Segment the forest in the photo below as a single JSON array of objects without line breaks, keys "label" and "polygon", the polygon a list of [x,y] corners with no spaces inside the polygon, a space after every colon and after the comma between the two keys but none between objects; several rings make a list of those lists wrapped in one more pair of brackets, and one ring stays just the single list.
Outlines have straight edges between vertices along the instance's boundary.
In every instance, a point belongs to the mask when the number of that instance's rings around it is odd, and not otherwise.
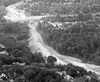
[{"label": "forest", "polygon": [[[23,23],[15,22],[17,23],[11,22],[7,22],[3,17],[6,13],[5,11],[4,13],[6,6],[7,6],[16,2],[15,0],[11,0],[7,2],[2,0],[3,1],[0,8],[1,8],[0,15],[0,82],[100,82],[100,77],[98,77],[98,75],[90,71],[88,71],[82,68],[77,66],[73,66],[72,64],[62,65],[57,65],[54,63],[58,60],[54,57],[52,56],[46,57],[48,58],[43,57],[41,52],[38,52],[32,53],[29,47],[28,48],[29,41],[28,43],[29,35],[29,30],[30,30],[27,24],[28,23]],[[39,22],[37,28],[44,34],[41,34],[44,40],[48,45],[52,47],[57,51],[63,55],[68,55],[80,58],[84,57],[84,60],[96,62],[98,62],[98,64],[100,64],[99,59],[99,49],[100,43],[99,32],[99,20],[95,20],[83,21],[83,18],[79,20],[82,22],[78,22],[76,25],[72,25],[70,28],[66,27],[69,25],[63,24],[64,28],[68,28],[68,29],[65,30],[60,28],[58,29],[54,29],[57,28],[58,28],[58,26],[54,27],[54,26],[45,21],[42,23]],[[62,1],[60,0],[54,0],[57,1]],[[53,0],[49,0],[50,1],[53,2]],[[79,0],[74,0],[77,1],[81,1]],[[43,1],[49,1],[47,0],[45,0]],[[59,17],[57,20],[59,21]],[[90,54],[92,54],[91,56],[90,58]],[[5,4],[3,3],[6,2]],[[45,39],[44,37],[45,35]],[[89,56],[89,60],[88,58]],[[94,59],[95,57],[95,61]]]},{"label": "forest", "polygon": [[[58,52],[63,55],[66,55],[78,58],[80,58],[84,61],[86,62],[86,61],[88,62],[89,61],[96,64],[100,65],[100,60],[99,62],[100,54],[99,56],[100,52],[100,33],[99,20],[94,19],[90,19],[90,20],[74,23],[76,24],[68,24],[64,23],[63,22],[62,27],[56,26],[58,25],[54,26],[45,21],[41,23],[38,24],[38,27],[40,31],[39,32],[42,36],[44,40],[48,45],[52,47]],[[40,32],[41,31],[43,32]]]},{"label": "forest", "polygon": [[58,14],[63,15],[77,14],[81,12],[85,14],[90,13],[94,14],[95,13],[99,12],[100,10],[100,4],[99,0],[29,0],[26,4],[22,5],[26,11],[28,13],[32,15],[42,15],[49,14],[54,15]]},{"label": "forest", "polygon": [[[45,43],[50,46],[54,49],[59,53],[63,55],[65,55],[75,57],[80,59],[84,62],[91,63],[95,64],[100,65],[100,23],[99,10],[97,11],[93,11],[96,10],[95,8],[93,8],[94,10],[90,12],[85,12],[81,9],[77,14],[76,16],[74,11],[74,13],[71,17],[69,14],[66,14],[63,18],[62,14],[58,13],[55,17],[49,18],[43,18],[46,19],[42,22],[39,22],[38,25],[38,29],[37,31],[41,34],[43,38]],[[91,3],[92,0],[87,0],[87,1],[83,3],[86,4],[88,6],[92,5],[91,7],[100,3],[98,0],[94,0],[94,1],[95,2]],[[56,25],[55,27],[52,23],[55,23]],[[59,26],[58,24],[62,24]],[[83,2],[78,3],[80,4]],[[100,7],[95,7],[98,8]],[[51,20],[51,24],[50,22]],[[57,21],[58,23],[57,25]],[[91,2],[88,2],[89,1]]]},{"label": "forest", "polygon": [[[51,56],[44,58],[40,52],[36,52],[33,54],[29,48],[28,45],[29,41],[28,43],[29,33],[29,29],[26,23],[21,23],[15,22],[17,23],[6,22],[2,22],[0,28],[0,79],[1,79],[0,81],[7,82],[42,82],[72,82],[70,81],[76,82],[80,81],[85,82],[99,82],[98,76],[94,73],[86,70],[82,68],[77,66],[73,66],[72,64],[64,65],[57,65],[54,63],[58,60],[55,57]],[[5,52],[7,53],[2,53]],[[92,79],[89,79],[90,78]]]}]

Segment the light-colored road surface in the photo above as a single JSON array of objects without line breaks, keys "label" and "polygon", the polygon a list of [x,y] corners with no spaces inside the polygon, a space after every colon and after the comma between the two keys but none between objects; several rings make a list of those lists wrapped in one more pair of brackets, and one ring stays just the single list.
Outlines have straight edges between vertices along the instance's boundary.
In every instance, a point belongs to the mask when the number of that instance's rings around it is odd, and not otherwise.
[{"label": "light-colored road surface", "polygon": [[82,63],[81,60],[71,57],[67,56],[61,55],[54,50],[50,47],[46,45],[45,44],[42,39],[40,35],[36,30],[36,27],[38,23],[42,17],[48,17],[46,16],[33,16],[27,17],[22,10],[15,9],[17,8],[15,7],[21,3],[17,4],[19,3],[11,5],[6,8],[8,12],[6,16],[4,16],[5,19],[13,22],[17,22],[20,21],[18,22],[27,21],[33,21],[33,23],[28,23],[28,25],[30,29],[30,36],[29,40],[30,44],[29,42],[29,47],[30,47],[32,52],[34,53],[36,51],[41,51],[44,57],[45,55],[46,57],[51,55],[57,58],[57,63],[65,64],[70,63],[74,64],[73,65],[82,67],[88,70],[89,71],[96,72],[94,73],[100,74],[100,66],[98,66],[90,64]]}]

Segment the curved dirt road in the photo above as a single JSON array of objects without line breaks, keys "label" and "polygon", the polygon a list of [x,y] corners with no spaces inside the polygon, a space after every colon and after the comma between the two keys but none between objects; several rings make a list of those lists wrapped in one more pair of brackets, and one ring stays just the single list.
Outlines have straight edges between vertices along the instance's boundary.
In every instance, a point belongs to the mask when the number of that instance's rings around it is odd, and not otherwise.
[{"label": "curved dirt road", "polygon": [[6,16],[4,16],[5,19],[13,22],[19,22],[17,21],[21,22],[28,21],[33,21],[33,23],[28,23],[28,25],[30,29],[30,37],[29,42],[30,40],[29,47],[31,48],[32,52],[34,52],[38,50],[42,52],[44,56],[48,56],[52,54],[53,56],[57,58],[57,63],[65,64],[69,63],[73,63],[71,64],[82,67],[88,70],[89,71],[96,72],[94,73],[100,74],[100,66],[98,66],[90,64],[82,63],[81,60],[71,57],[67,56],[61,55],[54,50],[50,47],[46,45],[45,44],[42,39],[40,35],[36,30],[36,25],[37,27],[38,21],[43,17],[47,17],[45,16],[33,16],[27,17],[22,10],[15,9],[17,8],[15,7],[19,5],[18,3],[16,4],[11,5],[6,8],[8,12]]}]

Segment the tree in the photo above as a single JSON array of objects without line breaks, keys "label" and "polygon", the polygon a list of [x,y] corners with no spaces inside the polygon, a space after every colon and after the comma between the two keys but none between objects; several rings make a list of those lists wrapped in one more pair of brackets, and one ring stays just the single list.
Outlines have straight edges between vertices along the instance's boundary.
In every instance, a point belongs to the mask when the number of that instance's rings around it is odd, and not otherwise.
[{"label": "tree", "polygon": [[2,66],[3,65],[1,59],[0,61],[0,69]]},{"label": "tree", "polygon": [[73,82],[85,82],[85,80],[82,76],[81,78],[75,78]]},{"label": "tree", "polygon": [[100,65],[100,56],[97,56],[95,59],[96,64]]},{"label": "tree", "polygon": [[60,74],[56,74],[56,78],[55,81],[57,82],[61,82],[62,78],[63,79],[61,75]]},{"label": "tree", "polygon": [[30,81],[34,79],[36,75],[35,71],[31,70],[26,70],[28,71],[25,71],[23,75],[25,76],[26,80],[29,80]]},{"label": "tree", "polygon": [[[34,80],[34,82],[39,82],[43,82],[44,80],[41,72],[42,72],[42,70],[39,74],[38,72],[38,74]],[[42,80],[43,80],[43,81],[42,81]]]},{"label": "tree", "polygon": [[45,77],[46,81],[47,82],[49,82],[52,78],[53,80],[53,77],[49,75],[50,76]]},{"label": "tree", "polygon": [[92,12],[96,12],[100,11],[100,5],[98,4],[93,4],[91,8]]},{"label": "tree", "polygon": [[18,76],[22,75],[23,74],[22,70],[23,66],[17,65],[15,65],[15,71]]},{"label": "tree", "polygon": [[5,33],[18,33],[19,30],[18,23],[6,23],[6,26],[5,24],[4,29]]},{"label": "tree", "polygon": [[19,0],[6,0],[2,1],[2,2],[6,7],[17,2],[17,1],[21,1]]},{"label": "tree", "polygon": [[57,82],[53,79],[52,79],[48,82]]},{"label": "tree", "polygon": [[0,21],[5,21],[3,18],[3,16],[8,12],[5,10],[5,6],[3,4],[1,5],[0,6]]},{"label": "tree", "polygon": [[25,78],[24,76],[19,76],[21,77],[17,77],[14,81],[15,82],[24,82]]},{"label": "tree", "polygon": [[77,69],[74,67],[70,67],[69,72],[68,70],[68,75],[73,76],[71,77],[76,77],[77,75]]},{"label": "tree", "polygon": [[61,22],[61,18],[60,14],[57,14],[56,19],[57,22]]},{"label": "tree", "polygon": [[57,47],[56,45],[56,49],[59,53],[63,54],[64,50],[63,45],[62,43],[58,43]]},{"label": "tree", "polygon": [[62,79],[61,82],[66,82],[66,80],[64,79]]},{"label": "tree", "polygon": [[40,30],[42,27],[42,26],[41,22],[38,22],[38,26],[37,26]]},{"label": "tree", "polygon": [[90,75],[91,79],[91,82],[98,82],[98,76],[96,74],[92,74]]},{"label": "tree", "polygon": [[90,10],[88,6],[83,6],[81,10],[83,13],[90,13]]},{"label": "tree", "polygon": [[81,0],[74,0],[74,2],[79,3],[80,3]]},{"label": "tree", "polygon": [[77,18],[78,18],[79,21],[83,21],[84,15],[83,13],[79,13]]},{"label": "tree", "polygon": [[21,61],[27,65],[31,64],[31,61],[26,57],[20,57]]},{"label": "tree", "polygon": [[67,12],[65,7],[60,8],[62,9],[62,14],[66,14]]},{"label": "tree", "polygon": [[34,57],[34,62],[38,62],[39,63],[43,62],[44,64],[45,61],[41,53],[40,52],[38,53],[34,53],[35,59]]},{"label": "tree", "polygon": [[53,63],[57,61],[57,59],[56,58],[52,56],[48,56],[47,61],[49,63]]},{"label": "tree", "polygon": [[20,33],[19,35],[18,33],[17,40],[19,40],[20,41],[28,38],[28,37],[27,33]]},{"label": "tree", "polygon": [[84,19],[86,20],[91,19],[92,16],[91,13],[87,13],[89,14],[85,14]]}]

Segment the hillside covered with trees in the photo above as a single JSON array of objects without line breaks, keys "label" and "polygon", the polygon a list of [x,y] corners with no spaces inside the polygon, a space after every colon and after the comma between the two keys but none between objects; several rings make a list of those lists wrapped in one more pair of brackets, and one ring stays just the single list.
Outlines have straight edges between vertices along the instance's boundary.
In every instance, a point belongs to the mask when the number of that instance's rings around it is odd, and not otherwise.
[{"label": "hillside covered with trees", "polygon": [[58,14],[62,15],[73,14],[77,14],[81,12],[85,14],[90,13],[96,13],[100,11],[100,4],[99,0],[31,0],[27,1],[24,5],[21,5],[25,7],[23,7],[26,11],[26,12],[32,15],[40,15],[51,14],[55,15]]},{"label": "hillside covered with trees", "polygon": [[[70,1],[70,7],[71,7],[75,6],[76,8],[75,4],[79,4],[78,5],[80,9],[76,9],[79,11],[77,13],[72,10],[73,12],[70,14],[66,14],[66,12],[63,16],[62,13],[56,13],[58,14],[54,17],[50,18],[45,18],[45,21],[38,24],[38,29],[37,29],[41,34],[43,38],[45,43],[52,47],[59,53],[63,55],[65,55],[75,57],[80,59],[85,62],[92,63],[100,65],[100,34],[99,36],[100,32],[100,15],[99,11],[100,12],[99,8],[100,2],[99,0],[73,0],[75,1]],[[71,10],[71,9],[72,8],[68,9]],[[53,24],[54,22],[55,26]],[[84,5],[79,5],[82,4]],[[51,24],[50,22],[51,20]],[[60,24],[62,25],[59,25]]]},{"label": "hillside covered with trees", "polygon": [[[0,18],[0,82],[100,82],[100,79],[96,74],[86,70],[82,68],[77,66],[73,66],[72,64],[64,65],[57,65],[54,63],[58,60],[55,57],[51,56],[47,57],[47,58],[42,56],[41,52],[38,52],[32,53],[28,46],[29,42],[28,43],[29,35],[29,30],[30,30],[27,24],[26,23],[22,23],[24,24],[18,22],[14,23],[10,22],[7,22],[2,18],[5,13],[3,13],[1,17]],[[97,57],[99,58],[99,25],[96,24],[99,24],[98,20],[91,20],[87,22],[82,19],[77,24],[72,26],[69,28],[66,26],[68,25],[64,24],[63,27],[68,28],[66,30],[58,27],[58,26],[55,27],[47,22],[39,23],[37,27],[40,32],[41,30],[41,34],[44,40],[47,44],[51,46],[60,53],[66,55],[68,55],[76,57],[80,57],[80,58],[84,57],[85,60],[89,60],[86,58],[89,57],[91,53],[96,53],[90,58]],[[64,0],[43,0],[43,1],[43,3],[47,2],[50,3],[55,3],[59,4],[59,2],[64,3],[61,1],[66,1]],[[0,7],[3,11],[6,11],[3,9],[7,6],[16,2],[15,0],[8,0],[8,2],[4,4],[1,4],[5,7],[3,8]],[[42,0],[34,0],[34,2],[38,2],[42,1]],[[58,18],[57,20],[59,21],[59,17],[55,17],[55,19]],[[2,0],[3,1],[2,3],[7,2],[4,0],[5,1]],[[80,2],[78,0],[76,1]],[[95,26],[96,28],[93,27]],[[97,54],[96,56],[94,55]],[[87,24],[88,22],[88,26]],[[45,39],[44,37],[45,35]],[[90,43],[91,41],[91,45]]]},{"label": "hillside covered with trees", "polygon": [[26,23],[20,23],[2,22],[0,28],[0,81],[7,82],[26,82],[71,82],[71,81],[75,82],[79,81],[86,82],[88,81],[93,82],[99,82],[99,79],[97,75],[96,74],[86,70],[80,67],[71,65],[72,64],[64,65],[57,65],[54,63],[58,60],[52,56],[46,57],[48,58],[43,57],[41,53],[39,52],[32,53],[30,49],[28,47],[29,29]]}]

